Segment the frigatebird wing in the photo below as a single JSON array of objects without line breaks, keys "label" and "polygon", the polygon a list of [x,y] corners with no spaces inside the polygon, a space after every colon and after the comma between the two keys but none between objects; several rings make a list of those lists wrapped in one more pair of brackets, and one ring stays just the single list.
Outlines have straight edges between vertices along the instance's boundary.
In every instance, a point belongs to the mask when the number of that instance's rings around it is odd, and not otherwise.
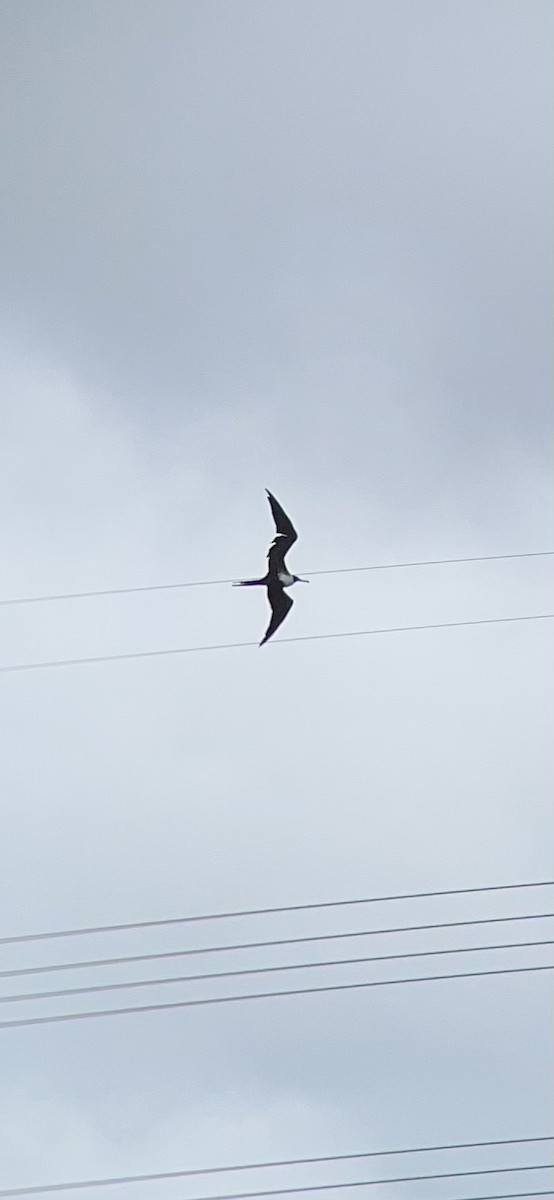
[{"label": "frigatebird wing", "polygon": [[268,489],[266,489],[268,499],[275,522],[277,534],[286,536],[289,541],[289,546],[292,546],[297,539],[297,533],[290,519],[284,511],[280,504]]},{"label": "frigatebird wing", "polygon": [[269,549],[268,556],[269,574],[275,574],[284,567],[284,558],[288,551],[297,539],[297,533],[290,519],[274,496],[266,489],[268,498],[276,528],[276,536]]},{"label": "frigatebird wing", "polygon": [[275,632],[282,623],[293,605],[293,601],[280,584],[268,585],[268,598],[272,611],[272,615],[269,624],[262,640],[260,646],[264,644]]}]

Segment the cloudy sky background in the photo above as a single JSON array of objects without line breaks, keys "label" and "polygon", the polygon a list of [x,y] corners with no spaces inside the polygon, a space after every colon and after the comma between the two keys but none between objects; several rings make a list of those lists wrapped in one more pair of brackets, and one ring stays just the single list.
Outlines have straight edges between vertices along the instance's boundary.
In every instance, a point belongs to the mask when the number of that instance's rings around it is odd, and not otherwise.
[{"label": "cloudy sky background", "polygon": [[[300,572],[387,562],[543,550],[552,547],[550,466],[551,188],[550,115],[552,9],[540,0],[227,0],[88,0],[4,0],[2,5],[1,402],[2,598],[261,573],[272,526],[263,488],[272,488],[301,532],[289,565]],[[538,622],[282,645],[10,675],[2,678],[1,925],[5,934],[232,909],[549,878],[549,629]],[[543,1133],[548,1127],[548,1056],[545,1048],[548,976],[525,975],[295,998],[2,1032],[3,1186],[211,1164]],[[259,639],[267,621],[263,596],[221,586],[2,608],[1,664]],[[547,558],[315,577],[297,598],[283,637],[544,612],[551,608]],[[242,922],[239,940],[546,910],[547,893],[537,892]],[[5,948],[4,967],[178,947],[230,936],[222,927]],[[138,1200],[297,1184],[299,1175],[282,1175],[130,1190]],[[382,1200],[492,1194],[512,1178],[383,1189]],[[352,954],[477,944],[479,935],[444,934],[353,943]],[[442,1169],[418,1159],[359,1168],[366,1176]],[[334,976],[313,972],[305,984],[381,977],[377,968],[344,969]],[[543,922],[526,922],[482,942],[546,936]],[[502,965],[493,955],[440,960],[445,971]],[[131,1003],[183,997],[183,987],[135,994]],[[85,983],[74,975],[38,977],[43,987]],[[510,964],[548,961],[545,950],[511,955]],[[380,973],[425,973],[416,962]],[[449,1157],[453,1170],[487,1162]],[[39,1010],[3,1005],[5,1018]]]}]

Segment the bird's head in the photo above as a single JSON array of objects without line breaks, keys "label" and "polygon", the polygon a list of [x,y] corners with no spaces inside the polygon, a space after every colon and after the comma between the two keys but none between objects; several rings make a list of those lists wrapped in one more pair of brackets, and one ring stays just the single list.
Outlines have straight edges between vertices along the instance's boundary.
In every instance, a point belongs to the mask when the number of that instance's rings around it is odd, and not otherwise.
[{"label": "bird's head", "polygon": [[309,580],[294,575],[293,578],[293,582],[304,582],[309,583]]}]

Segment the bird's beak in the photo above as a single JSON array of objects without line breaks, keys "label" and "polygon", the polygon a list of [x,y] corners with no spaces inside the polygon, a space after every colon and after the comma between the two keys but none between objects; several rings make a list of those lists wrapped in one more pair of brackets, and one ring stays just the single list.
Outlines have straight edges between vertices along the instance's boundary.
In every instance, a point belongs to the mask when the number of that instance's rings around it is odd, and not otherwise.
[{"label": "bird's beak", "polygon": [[297,581],[309,583],[310,582],[309,580],[298,577]]}]

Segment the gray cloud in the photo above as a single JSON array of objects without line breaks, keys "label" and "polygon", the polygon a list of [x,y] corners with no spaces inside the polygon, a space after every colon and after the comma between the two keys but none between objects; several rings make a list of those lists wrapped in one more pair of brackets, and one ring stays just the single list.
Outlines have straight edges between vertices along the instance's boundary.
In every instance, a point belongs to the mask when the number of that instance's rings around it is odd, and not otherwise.
[{"label": "gray cloud", "polygon": [[[547,548],[551,538],[547,466],[549,163],[546,87],[551,9],[542,3],[263,3],[204,4],[5,1],[3,224],[8,236],[0,298],[4,336],[0,454],[3,596],[249,575],[262,566],[271,526],[262,488],[271,486],[299,525],[296,570]],[[302,644],[5,677],[2,692],[4,826],[0,856],[2,924],[9,931],[536,878],[546,876],[551,768],[544,751],[549,713],[543,627],[539,623]],[[544,978],[516,976],[303,998],[5,1033],[4,1123],[10,1134],[3,1184],[253,1159],[542,1132],[545,1122]],[[2,609],[1,663],[256,639],[264,629],[265,600],[221,587]],[[545,559],[313,578],[287,621],[290,636],[546,611]],[[534,910],[534,897],[398,905],[399,923]],[[114,954],[183,945],[177,934],[113,939]],[[301,925],[309,931],[345,928],[332,915]],[[298,934],[299,926],[280,920],[271,929]],[[25,960],[6,948],[6,969]]]}]

